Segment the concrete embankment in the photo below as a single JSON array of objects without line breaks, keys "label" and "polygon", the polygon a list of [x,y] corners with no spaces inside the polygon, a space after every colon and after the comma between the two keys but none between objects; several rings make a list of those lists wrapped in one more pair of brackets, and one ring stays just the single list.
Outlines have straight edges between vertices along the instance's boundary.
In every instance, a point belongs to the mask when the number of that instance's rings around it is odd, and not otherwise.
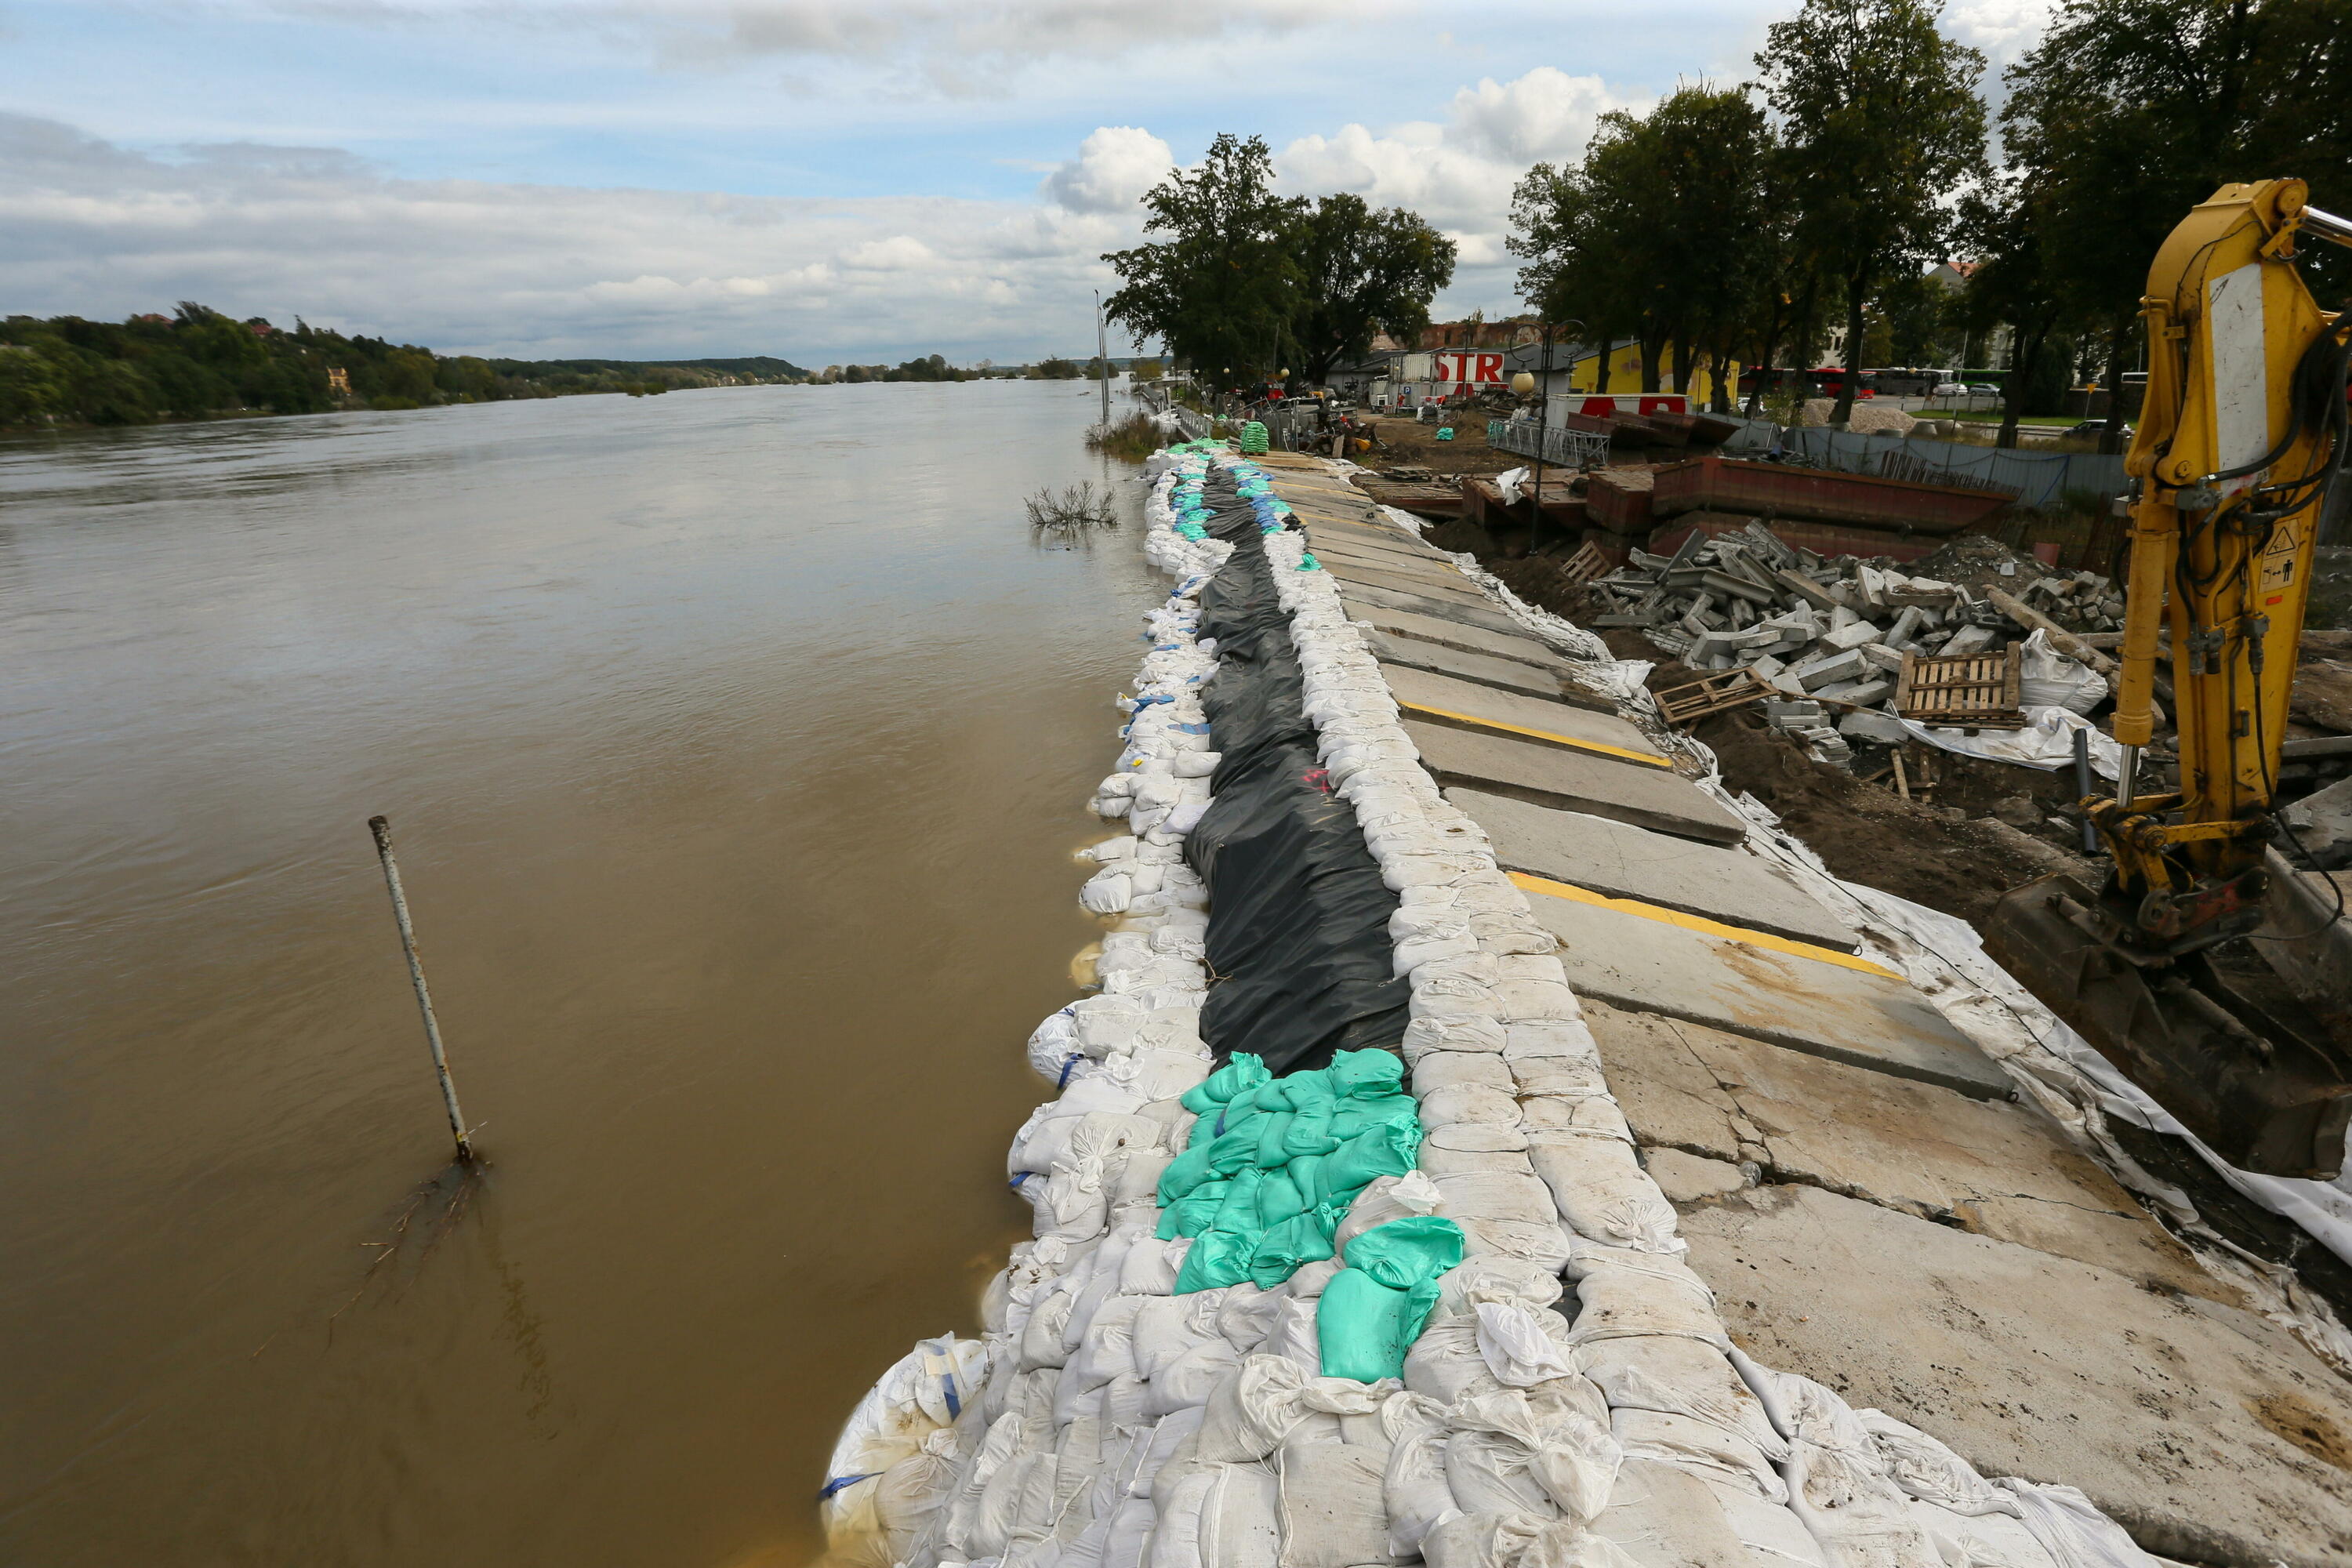
[{"label": "concrete embankment", "polygon": [[[854,1419],[832,1482],[837,1552],[858,1562],[1170,1568],[1208,1564],[1800,1563],[2093,1568],[2168,1556],[2219,1563],[2338,1562],[2352,1551],[2352,1412],[2331,1323],[2202,1243],[2183,1200],[2121,1161],[2077,1072],[2018,1025],[1962,926],[1832,880],[1759,809],[1712,787],[1703,752],[1658,727],[1633,668],[1421,541],[1319,461],[1181,452],[1156,461],[1148,553],[1179,580],[1154,623],[1121,763],[1096,804],[1130,830],[1099,848],[1086,902],[1110,920],[1097,994],[1046,1021],[1029,1055],[1059,1092],[1016,1138],[1012,1166],[1039,1223],[988,1297],[983,1341],[935,1342],[896,1369]],[[1413,1164],[1322,1205],[1336,1255],[1204,1278],[1202,1238],[1242,1226],[1228,1205],[1189,1223],[1160,1202],[1245,1103],[1203,1093],[1247,1057],[1282,1085],[1388,1047],[1405,1062]],[[1433,1218],[1453,1222],[1464,1260],[1433,1281],[1395,1378],[1337,1378],[1334,1300],[1376,1268],[1366,1238]]]}]

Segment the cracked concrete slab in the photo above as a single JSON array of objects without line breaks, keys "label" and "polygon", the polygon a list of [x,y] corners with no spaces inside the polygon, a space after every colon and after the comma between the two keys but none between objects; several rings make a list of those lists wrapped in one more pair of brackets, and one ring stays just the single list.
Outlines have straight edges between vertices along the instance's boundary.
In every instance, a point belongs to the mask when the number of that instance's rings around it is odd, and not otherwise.
[{"label": "cracked concrete slab", "polygon": [[1382,674],[1397,701],[1409,709],[1407,717],[1420,722],[1450,725],[1480,724],[1511,727],[1510,739],[1538,745],[1559,744],[1539,736],[1555,736],[1565,742],[1603,745],[1635,753],[1632,764],[1651,770],[1665,760],[1638,728],[1612,712],[1602,712],[1554,698],[1537,697],[1493,689],[1439,673],[1383,662]]},{"label": "cracked concrete slab", "polygon": [[1503,692],[1555,703],[1564,700],[1566,689],[1559,676],[1538,666],[1481,654],[1467,653],[1428,642],[1375,633],[1367,642],[1382,665],[1412,668]]},{"label": "cracked concrete slab", "polygon": [[1398,563],[1394,568],[1364,564],[1352,559],[1336,558],[1324,567],[1337,579],[1363,585],[1382,587],[1441,600],[1459,600],[1477,606],[1493,604],[1483,590],[1462,576],[1449,565],[1442,571],[1419,571],[1407,563]]},{"label": "cracked concrete slab", "polygon": [[2150,1287],[2242,1307],[2243,1293],[2211,1275],[2108,1174],[2030,1106],[1975,1100],[1942,1088],[1801,1054],[1684,1021],[1591,1003],[1584,1008],[1610,1082],[1641,1144],[1721,1162],[1754,1161],[1770,1180],[1809,1184],[2120,1273]]},{"label": "cracked concrete slab", "polygon": [[1458,786],[1444,795],[1489,834],[1497,862],[1507,870],[1516,870],[1852,952],[1859,944],[1858,936],[1771,865],[1756,856],[1657,833],[1595,816],[1542,806]]},{"label": "cracked concrete slab", "polygon": [[1522,629],[1491,599],[1480,605],[1451,595],[1443,598],[1380,587],[1339,580],[1341,603],[1351,611],[1360,608],[1399,609],[1507,634],[1517,633]]},{"label": "cracked concrete slab", "polygon": [[1426,768],[1441,785],[1465,785],[1544,806],[1571,809],[1714,844],[1735,844],[1745,835],[1745,825],[1685,780],[1668,771],[1615,760],[1605,755],[1420,721],[1409,714],[1401,726]]},{"label": "cracked concrete slab", "polygon": [[1492,633],[1459,623],[1402,611],[1370,610],[1356,612],[1352,616],[1393,639],[1412,639],[1486,657],[1517,660],[1563,677],[1571,673],[1574,667],[1533,637]]},{"label": "cracked concrete slab", "polygon": [[1671,923],[1684,916],[1654,919],[1529,889],[1529,908],[1560,943],[1557,955],[1576,994],[1625,1009],[1690,1022],[1876,1071],[1941,1084],[1977,1098],[2006,1099],[2012,1090],[2008,1077],[1906,983],[1891,974],[1787,952],[1768,937],[1745,942]]},{"label": "cracked concrete slab", "polygon": [[1859,1407],[1876,1406],[1936,1436],[1986,1474],[2076,1486],[2151,1551],[2194,1561],[2284,1562],[2303,1568],[2352,1560],[2352,1389],[2313,1353],[2252,1312],[2151,1289],[2116,1272],[1807,1186],[1774,1184],[1685,1210],[1690,1266],[1710,1283],[1735,1342],[1765,1364],[1815,1379]]}]

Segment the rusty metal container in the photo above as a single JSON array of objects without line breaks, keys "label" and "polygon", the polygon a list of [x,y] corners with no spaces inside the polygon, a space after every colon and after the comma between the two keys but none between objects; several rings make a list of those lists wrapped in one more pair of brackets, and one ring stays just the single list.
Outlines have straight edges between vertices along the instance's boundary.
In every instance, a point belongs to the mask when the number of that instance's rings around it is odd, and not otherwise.
[{"label": "rusty metal container", "polygon": [[1937,535],[1953,534],[1982,524],[2014,499],[2006,493],[1831,472],[1756,461],[1706,457],[1660,468],[1655,474],[1650,510],[1661,517],[1700,509],[1751,515],[1853,523]]}]

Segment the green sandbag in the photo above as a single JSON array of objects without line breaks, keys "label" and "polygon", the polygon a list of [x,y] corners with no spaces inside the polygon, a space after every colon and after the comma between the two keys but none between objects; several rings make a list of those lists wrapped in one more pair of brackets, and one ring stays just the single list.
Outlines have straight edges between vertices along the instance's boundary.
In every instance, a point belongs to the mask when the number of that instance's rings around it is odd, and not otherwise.
[{"label": "green sandbag", "polygon": [[1316,1190],[1310,1194],[1318,1205],[1348,1199],[1381,1175],[1403,1175],[1415,1168],[1415,1158],[1420,1141],[1420,1128],[1389,1122],[1371,1127],[1345,1142],[1321,1161],[1316,1173]]},{"label": "green sandbag", "polygon": [[1260,1131],[1254,1160],[1259,1166],[1271,1169],[1288,1163],[1293,1152],[1287,1146],[1286,1140],[1290,1129],[1297,1119],[1297,1113],[1286,1110],[1268,1111],[1255,1119]]},{"label": "green sandbag", "polygon": [[1402,1082],[1403,1062],[1394,1053],[1379,1049],[1336,1052],[1328,1074],[1333,1091],[1341,1098],[1373,1099],[1397,1094]]},{"label": "green sandbag", "polygon": [[1307,1210],[1264,1232],[1251,1262],[1249,1278],[1262,1289],[1271,1289],[1287,1280],[1300,1266],[1333,1257],[1336,1220],[1325,1210]]},{"label": "green sandbag", "polygon": [[1180,1270],[1171,1293],[1182,1294],[1239,1283],[1248,1279],[1251,1258],[1260,1240],[1256,1236],[1211,1230],[1194,1238]]},{"label": "green sandbag", "polygon": [[1321,1374],[1367,1382],[1402,1375],[1405,1353],[1421,1331],[1440,1294],[1439,1277],[1461,1262],[1465,1242],[1458,1226],[1443,1216],[1410,1216],[1360,1234],[1348,1244],[1345,1267],[1327,1285],[1317,1310]]},{"label": "green sandbag", "polygon": [[1181,1199],[1204,1181],[1233,1176],[1245,1167],[1254,1165],[1255,1130],[1245,1127],[1203,1143],[1196,1143],[1169,1163],[1159,1184],[1158,1196],[1163,1207]]},{"label": "green sandbag", "polygon": [[1305,1195],[1287,1169],[1274,1169],[1266,1171],[1255,1193],[1260,1230],[1271,1229],[1310,1207]]},{"label": "green sandbag", "polygon": [[1455,1221],[1438,1215],[1413,1215],[1383,1224],[1357,1235],[1348,1245],[1346,1258],[1348,1268],[1363,1270],[1391,1289],[1410,1289],[1435,1280],[1439,1275],[1459,1265],[1465,1254],[1465,1237]]},{"label": "green sandbag", "polygon": [[1329,1134],[1342,1143],[1375,1125],[1394,1124],[1417,1130],[1419,1126],[1417,1102],[1412,1095],[1401,1094],[1378,1098],[1340,1100],[1330,1122]]},{"label": "green sandbag", "polygon": [[1212,1230],[1256,1236],[1265,1228],[1259,1219],[1258,1194],[1266,1174],[1261,1168],[1249,1167],[1239,1171],[1229,1184],[1225,1196],[1211,1226]]},{"label": "green sandbag", "polygon": [[1266,1081],[1271,1076],[1260,1057],[1244,1053],[1235,1053],[1226,1065],[1180,1096],[1180,1103],[1197,1115],[1208,1115],[1213,1105],[1222,1105],[1244,1089]]},{"label": "green sandbag", "polygon": [[1228,1181],[1213,1181],[1198,1185],[1184,1198],[1165,1207],[1155,1234],[1162,1240],[1180,1237],[1196,1237],[1209,1228],[1232,1185]]}]

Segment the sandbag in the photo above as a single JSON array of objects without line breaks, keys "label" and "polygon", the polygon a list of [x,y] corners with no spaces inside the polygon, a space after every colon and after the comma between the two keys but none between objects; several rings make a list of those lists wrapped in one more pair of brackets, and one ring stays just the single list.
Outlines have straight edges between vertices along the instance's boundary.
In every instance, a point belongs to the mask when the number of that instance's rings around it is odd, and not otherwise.
[{"label": "sandbag", "polygon": [[1327,1374],[1370,1382],[1402,1376],[1406,1351],[1420,1331],[1439,1295],[1438,1276],[1462,1261],[1463,1232],[1451,1221],[1440,1216],[1418,1216],[1391,1222],[1352,1238],[1343,1257],[1348,1265],[1324,1289],[1318,1318],[1319,1361]]},{"label": "sandbag", "polygon": [[1408,1560],[1408,1554],[1392,1552],[1384,1500],[1384,1474],[1388,1451],[1328,1441],[1296,1445],[1285,1450],[1280,1469],[1282,1568],[1354,1568]]},{"label": "sandbag", "polygon": [[1442,1190],[1426,1175],[1417,1170],[1400,1175],[1381,1177],[1367,1184],[1351,1202],[1345,1216],[1331,1236],[1335,1248],[1343,1248],[1359,1235],[1391,1221],[1437,1213],[1443,1205]]},{"label": "sandbag", "polygon": [[1408,1559],[1419,1553],[1431,1526],[1460,1510],[1444,1478],[1444,1450],[1449,1433],[1443,1404],[1415,1392],[1391,1394],[1381,1405],[1381,1422],[1391,1447],[1383,1470],[1382,1499],[1389,1525],[1388,1550],[1393,1557]]},{"label": "sandbag", "polygon": [[1676,1215],[1635,1158],[1633,1147],[1613,1138],[1556,1131],[1528,1134],[1529,1162],[1557,1204],[1560,1215],[1579,1235],[1597,1243],[1652,1251],[1680,1252],[1684,1245],[1676,1235]]},{"label": "sandbag", "polygon": [[1205,1405],[1219,1380],[1238,1368],[1242,1353],[1220,1337],[1206,1342],[1182,1352],[1149,1383],[1146,1413],[1155,1417],[1166,1416],[1184,1408]]},{"label": "sandbag", "polygon": [[1530,1309],[1516,1302],[1480,1301],[1475,1307],[1475,1338],[1480,1352],[1499,1383],[1510,1387],[1526,1389],[1553,1378],[1569,1375],[1576,1369],[1567,1351],[1553,1339]]},{"label": "sandbag", "polygon": [[1378,1411],[1382,1399],[1348,1378],[1317,1378],[1281,1356],[1258,1354],[1243,1360],[1239,1371],[1211,1395],[1200,1431],[1199,1455],[1206,1462],[1227,1463],[1263,1459],[1273,1453],[1307,1414],[1370,1415]]}]

